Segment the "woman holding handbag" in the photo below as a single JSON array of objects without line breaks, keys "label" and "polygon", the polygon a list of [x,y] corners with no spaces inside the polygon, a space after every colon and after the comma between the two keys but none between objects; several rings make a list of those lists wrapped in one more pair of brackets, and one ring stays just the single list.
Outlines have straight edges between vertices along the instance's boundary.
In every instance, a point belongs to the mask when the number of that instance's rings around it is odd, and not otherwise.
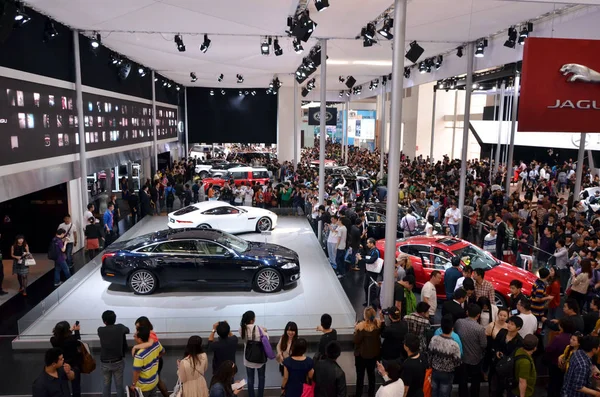
[{"label": "woman holding handbag", "polygon": [[240,334],[241,338],[244,342],[244,366],[246,367],[248,387],[248,397],[255,397],[254,385],[255,377],[255,372],[258,372],[258,392],[257,397],[263,397],[265,385],[265,364],[267,359],[261,339],[261,335],[268,337],[267,330],[256,325],[255,322],[255,313],[252,311],[248,311],[243,314],[240,325]]},{"label": "woman holding handbag", "polygon": [[283,361],[284,365],[284,372],[281,390],[284,391],[286,397],[300,397],[303,395],[304,385],[311,382],[314,374],[314,363],[311,357],[306,357],[305,353],[307,350],[307,341],[302,338],[296,340],[292,346],[291,355]]},{"label": "woman holding handbag", "polygon": [[182,392],[184,397],[207,397],[209,393],[208,387],[204,375],[208,365],[207,354],[203,351],[202,344],[202,337],[194,335],[189,338],[185,352],[185,357],[181,360],[177,361],[178,368],[177,373],[182,386]]},{"label": "woman holding handbag", "polygon": [[276,348],[277,352],[276,359],[279,364],[279,369],[282,376],[284,375],[284,368],[283,364],[284,360],[289,357],[292,351],[292,347],[294,343],[298,338],[298,328],[296,323],[292,322],[287,322],[284,332],[278,343]]},{"label": "woman holding handbag", "polygon": [[29,267],[25,263],[26,259],[30,256],[28,244],[26,242],[23,235],[17,235],[15,239],[14,243],[11,247],[11,257],[13,260],[13,269],[12,273],[17,275],[19,286],[19,291],[23,296],[27,296],[26,290],[28,282]]}]

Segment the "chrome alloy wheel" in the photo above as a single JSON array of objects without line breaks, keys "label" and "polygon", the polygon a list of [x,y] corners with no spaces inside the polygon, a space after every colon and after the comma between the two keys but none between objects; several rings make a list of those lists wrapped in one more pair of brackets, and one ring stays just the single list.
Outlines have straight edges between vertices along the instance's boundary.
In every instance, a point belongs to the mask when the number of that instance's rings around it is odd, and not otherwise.
[{"label": "chrome alloy wheel", "polygon": [[257,277],[256,283],[259,290],[263,292],[273,292],[279,289],[281,282],[281,277],[277,271],[270,269],[266,269],[261,271]]},{"label": "chrome alloy wheel", "polygon": [[257,224],[257,227],[258,231],[263,232],[271,230],[271,224],[272,226],[271,220],[267,217],[263,217],[261,218],[260,218]]},{"label": "chrome alloy wheel", "polygon": [[153,292],[156,286],[156,280],[153,274],[148,271],[144,270],[139,270],[134,273],[131,278],[130,283],[131,288],[135,293],[144,295],[149,294]]}]

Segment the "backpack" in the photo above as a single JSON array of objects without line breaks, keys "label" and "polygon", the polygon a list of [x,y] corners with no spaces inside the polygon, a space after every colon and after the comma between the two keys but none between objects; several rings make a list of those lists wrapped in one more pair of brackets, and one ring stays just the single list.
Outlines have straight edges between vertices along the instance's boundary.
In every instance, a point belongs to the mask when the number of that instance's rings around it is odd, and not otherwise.
[{"label": "backpack", "polygon": [[53,260],[55,260],[54,261],[58,259],[58,250],[55,241],[55,239],[53,238],[49,245],[48,250],[48,259]]},{"label": "backpack", "polygon": [[506,387],[510,390],[518,385],[518,380],[515,373],[516,367],[516,363],[521,359],[527,359],[526,355],[515,356],[516,350],[510,355],[506,355],[501,358],[496,365],[496,372],[499,378],[504,380]]},{"label": "backpack", "polygon": [[407,289],[405,289],[406,310],[406,315],[408,315],[414,312],[416,312],[416,308],[417,304],[416,298],[413,292]]}]

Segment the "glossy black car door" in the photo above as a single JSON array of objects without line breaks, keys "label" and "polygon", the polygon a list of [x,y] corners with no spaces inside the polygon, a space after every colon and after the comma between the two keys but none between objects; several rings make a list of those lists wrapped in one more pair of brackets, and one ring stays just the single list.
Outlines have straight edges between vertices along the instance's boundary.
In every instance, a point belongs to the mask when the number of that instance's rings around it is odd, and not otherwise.
[{"label": "glossy black car door", "polygon": [[174,240],[158,244],[152,253],[153,260],[155,264],[160,270],[162,281],[168,283],[176,283],[197,282],[203,278],[202,272],[197,262],[198,256],[198,252],[193,240]]},{"label": "glossy black car door", "polygon": [[198,253],[198,262],[206,281],[212,284],[222,284],[237,285],[246,283],[244,272],[242,269],[242,262],[239,256],[224,246],[213,241],[203,240],[196,240],[196,244]]}]

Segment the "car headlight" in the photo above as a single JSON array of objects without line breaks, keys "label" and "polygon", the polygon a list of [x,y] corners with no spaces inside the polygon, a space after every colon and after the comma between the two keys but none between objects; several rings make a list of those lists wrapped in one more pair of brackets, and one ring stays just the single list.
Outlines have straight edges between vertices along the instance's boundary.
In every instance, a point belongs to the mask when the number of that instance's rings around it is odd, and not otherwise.
[{"label": "car headlight", "polygon": [[281,266],[282,269],[292,269],[298,267],[298,265],[296,263],[292,262],[288,262]]}]

